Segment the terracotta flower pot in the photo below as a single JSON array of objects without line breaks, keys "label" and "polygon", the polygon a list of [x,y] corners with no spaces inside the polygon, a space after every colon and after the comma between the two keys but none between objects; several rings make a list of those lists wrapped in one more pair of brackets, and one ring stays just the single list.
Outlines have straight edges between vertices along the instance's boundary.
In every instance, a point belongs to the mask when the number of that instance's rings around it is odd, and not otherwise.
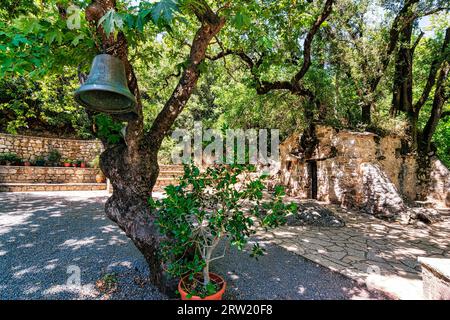
[{"label": "terracotta flower pot", "polygon": [[100,174],[97,174],[95,178],[96,178],[96,182],[99,183],[104,183],[106,179],[104,175],[102,173],[98,173]]},{"label": "terracotta flower pot", "polygon": [[24,166],[31,166],[31,163],[28,161],[26,161],[22,164],[24,164]]},{"label": "terracotta flower pot", "polygon": [[64,167],[70,167],[71,165],[71,163],[64,163]]},{"label": "terracotta flower pot", "polygon": [[219,291],[213,294],[214,295],[207,296],[203,298],[198,296],[192,296],[191,298],[187,298],[188,292],[186,292],[183,288],[183,284],[185,281],[189,276],[190,275],[187,275],[181,278],[178,285],[178,290],[181,296],[181,300],[221,300],[226,288],[226,282],[222,277],[218,275],[213,273],[209,273],[210,277],[211,280],[217,283],[221,283],[223,285],[222,286]]},{"label": "terracotta flower pot", "polygon": [[86,163],[82,162],[80,165],[81,168],[86,168]]}]

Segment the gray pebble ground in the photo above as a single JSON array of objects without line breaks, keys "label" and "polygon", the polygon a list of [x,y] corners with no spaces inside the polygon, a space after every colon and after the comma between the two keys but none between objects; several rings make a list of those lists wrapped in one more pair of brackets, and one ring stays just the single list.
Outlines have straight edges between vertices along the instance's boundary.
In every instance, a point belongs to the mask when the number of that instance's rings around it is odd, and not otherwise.
[{"label": "gray pebble ground", "polygon": [[[103,204],[106,198],[104,193],[91,192],[87,193],[60,192],[58,193],[0,193],[0,299],[167,299],[157,289],[147,282],[148,270],[140,253],[120,230],[103,215]],[[339,299],[362,298],[384,298],[379,294],[367,291],[364,285],[360,285],[349,279],[279,247],[269,245],[265,256],[256,261],[243,252],[232,250],[226,258],[216,261],[214,270],[225,276],[230,284],[225,297],[231,299]],[[116,275],[118,283],[116,292],[109,294],[99,292],[95,286],[95,282],[111,272]],[[68,278],[72,279],[78,267],[80,271],[81,287],[67,284]]]}]

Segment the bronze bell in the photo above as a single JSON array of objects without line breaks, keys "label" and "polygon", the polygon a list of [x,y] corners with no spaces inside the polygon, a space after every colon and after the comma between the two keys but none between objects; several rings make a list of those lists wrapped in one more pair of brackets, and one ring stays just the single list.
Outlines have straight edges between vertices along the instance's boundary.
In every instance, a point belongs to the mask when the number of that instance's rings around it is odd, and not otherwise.
[{"label": "bronze bell", "polygon": [[136,108],[136,98],[130,91],[128,87],[127,82],[124,65],[120,59],[108,54],[100,54],[95,57],[92,63],[90,73],[86,81],[80,88],[75,91],[75,100],[80,104],[89,109],[96,111],[114,115],[123,120],[130,120],[137,117]]}]

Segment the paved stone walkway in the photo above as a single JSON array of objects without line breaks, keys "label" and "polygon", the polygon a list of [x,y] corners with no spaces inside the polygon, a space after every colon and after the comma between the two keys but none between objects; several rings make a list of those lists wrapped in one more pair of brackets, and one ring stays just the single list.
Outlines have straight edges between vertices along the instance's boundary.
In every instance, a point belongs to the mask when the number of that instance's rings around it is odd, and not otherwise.
[{"label": "paved stone walkway", "polygon": [[450,217],[444,217],[444,221],[433,225],[419,228],[413,226],[383,221],[366,214],[351,212],[332,205],[326,206],[334,211],[346,221],[346,226],[341,228],[324,228],[308,226],[292,227],[282,227],[270,232],[259,234],[260,238],[270,243],[274,243],[292,252],[296,253],[330,269],[341,273],[361,282],[365,282],[370,287],[381,290],[394,298],[405,299],[423,299],[420,266],[416,260],[420,256],[450,258]]}]

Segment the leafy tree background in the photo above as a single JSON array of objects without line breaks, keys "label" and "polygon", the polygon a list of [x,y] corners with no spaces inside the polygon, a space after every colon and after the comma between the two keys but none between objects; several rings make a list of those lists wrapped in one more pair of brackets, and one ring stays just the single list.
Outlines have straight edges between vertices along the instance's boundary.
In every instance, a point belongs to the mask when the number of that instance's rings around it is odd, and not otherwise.
[{"label": "leafy tree background", "polygon": [[[279,128],[283,139],[293,132],[302,130],[306,125],[305,110],[313,110],[315,120],[337,127],[405,135],[405,115],[390,116],[393,67],[392,60],[377,89],[371,125],[364,124],[360,116],[361,92],[376,68],[393,20],[404,2],[366,0],[362,1],[340,0],[335,3],[334,11],[328,20],[324,22],[314,40],[312,50],[312,64],[303,81],[303,85],[313,92],[321,106],[314,106],[304,97],[298,97],[286,91],[273,91],[264,95],[257,94],[253,75],[239,57],[230,55],[214,61],[207,59],[203,66],[204,72],[185,110],[176,121],[177,127],[191,128],[194,121],[202,121],[204,127]],[[83,10],[89,1],[19,1],[2,1],[0,8],[0,130],[7,133],[22,134],[51,135],[89,139],[95,136],[85,111],[73,101],[72,94],[79,84],[78,74],[88,72],[91,59],[95,55],[93,31],[80,10],[81,28],[72,30],[68,28],[60,9],[76,3]],[[192,38],[196,30],[194,18],[177,14],[176,1],[160,1],[159,11],[151,11],[149,2],[142,1],[138,4],[125,1],[119,3],[118,16],[113,14],[104,20],[113,33],[122,27],[129,41],[130,57],[140,82],[145,122],[149,126],[170,95],[178,80],[190,48],[186,39]],[[265,81],[286,80],[297,70],[302,58],[302,38],[322,6],[322,1],[236,1],[231,21],[215,40],[208,55],[212,57],[226,48],[243,51],[255,60],[264,57],[256,72]],[[418,44],[414,56],[414,101],[419,98],[425,84],[430,64],[440,49],[449,19],[448,10],[443,10],[427,17],[426,34]],[[439,158],[450,167],[450,116],[441,118],[433,138]],[[430,113],[432,99],[428,99],[419,115],[419,127],[423,128]],[[173,143],[166,139],[159,155],[166,162]],[[430,8],[443,4],[438,1],[422,1],[419,6]],[[413,36],[417,38],[422,27],[416,22]],[[450,110],[447,100],[443,113]]]}]

